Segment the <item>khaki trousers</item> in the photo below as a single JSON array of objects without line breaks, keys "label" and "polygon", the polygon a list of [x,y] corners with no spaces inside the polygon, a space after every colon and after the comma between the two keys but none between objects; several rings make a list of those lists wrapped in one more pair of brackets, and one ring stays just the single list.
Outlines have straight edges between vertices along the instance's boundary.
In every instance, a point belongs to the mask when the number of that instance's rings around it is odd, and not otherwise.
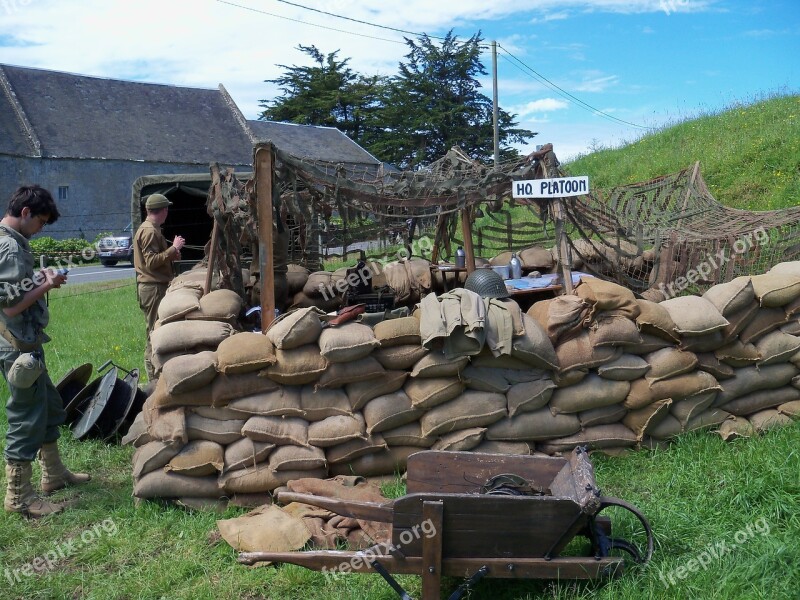
[{"label": "khaki trousers", "polygon": [[165,295],[168,285],[167,283],[137,283],[137,294],[139,305],[145,317],[147,337],[146,346],[144,356],[144,362],[149,381],[155,380],[154,368],[152,362],[152,348],[150,339],[151,333],[155,326],[158,316],[158,308],[161,301]]}]

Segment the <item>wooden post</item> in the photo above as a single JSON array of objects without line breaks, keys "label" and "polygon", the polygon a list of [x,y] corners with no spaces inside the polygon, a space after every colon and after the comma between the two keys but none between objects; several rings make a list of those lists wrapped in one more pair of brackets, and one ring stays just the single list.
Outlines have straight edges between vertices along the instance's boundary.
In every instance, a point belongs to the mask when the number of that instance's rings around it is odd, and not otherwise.
[{"label": "wooden post", "polygon": [[565,294],[572,294],[573,290],[570,254],[564,230],[564,213],[560,198],[552,201],[553,212],[557,242],[558,263],[559,262],[563,288]]},{"label": "wooden post", "polygon": [[216,262],[218,250],[217,250],[219,226],[217,221],[214,217],[209,255],[208,265],[205,283],[203,293],[203,295],[207,295],[211,289],[213,274]]},{"label": "wooden post", "polygon": [[433,533],[423,538],[422,545],[422,595],[422,600],[434,600],[440,598],[441,592],[443,520],[443,501],[424,501],[422,509],[423,523],[427,522],[432,525]]},{"label": "wooden post", "polygon": [[461,210],[462,228],[462,234],[464,239],[465,263],[467,274],[472,273],[475,269],[475,260],[472,236],[471,214],[471,209],[468,207]]},{"label": "wooden post", "polygon": [[264,334],[275,317],[274,275],[273,236],[273,214],[272,191],[273,169],[273,153],[271,145],[259,147],[256,151],[254,167],[255,171],[258,214],[258,227],[260,282],[261,286],[260,293],[262,331]]}]

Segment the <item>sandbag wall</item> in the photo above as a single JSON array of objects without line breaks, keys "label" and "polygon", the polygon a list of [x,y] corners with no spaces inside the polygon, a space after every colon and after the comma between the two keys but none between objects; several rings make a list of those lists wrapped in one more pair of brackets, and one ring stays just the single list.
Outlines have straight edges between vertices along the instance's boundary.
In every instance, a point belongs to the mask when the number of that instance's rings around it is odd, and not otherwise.
[{"label": "sandbag wall", "polygon": [[266,493],[292,479],[342,474],[383,475],[403,470],[409,454],[427,448],[519,454],[565,452],[580,444],[607,451],[657,445],[685,431],[714,426],[725,438],[789,422],[800,406],[800,263],[783,263],[764,275],[745,277],[713,287],[703,296],[684,296],[658,303],[637,299],[627,288],[587,277],[576,288],[576,294],[537,303],[525,315],[512,300],[484,300],[465,290],[425,296],[413,316],[383,321],[373,328],[355,321],[333,327],[326,325],[324,313],[313,306],[284,314],[265,334],[236,331],[237,297],[224,289],[199,298],[193,281],[176,281],[162,304],[161,324],[151,338],[162,368],[157,386],[125,440],[137,447],[133,461],[134,495],[141,498],[215,498]]}]

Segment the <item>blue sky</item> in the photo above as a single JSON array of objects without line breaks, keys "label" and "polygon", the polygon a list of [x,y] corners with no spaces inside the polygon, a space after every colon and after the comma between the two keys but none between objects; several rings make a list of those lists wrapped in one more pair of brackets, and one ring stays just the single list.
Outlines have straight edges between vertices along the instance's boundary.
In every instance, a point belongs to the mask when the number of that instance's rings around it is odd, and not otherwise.
[{"label": "blue sky", "polygon": [[[452,28],[458,36],[466,38],[480,29],[487,44],[494,39],[499,43],[498,73],[500,105],[517,115],[521,125],[540,133],[524,151],[551,141],[562,161],[597,146],[614,146],[670,122],[775,93],[800,92],[800,4],[795,0],[567,0],[466,0],[357,2],[350,0],[296,0],[296,4],[388,27],[440,36]],[[295,46],[315,44],[323,53],[338,50],[359,73],[394,74],[407,49],[400,33],[336,18],[276,0],[141,0],[137,2],[105,0],[0,0],[0,63],[151,82],[212,88],[222,83],[248,118],[257,118],[260,100],[272,98],[278,90],[263,81],[281,73],[277,64],[302,64],[306,58]],[[530,67],[564,92],[531,75]],[[491,98],[491,76],[481,80]],[[577,100],[603,112],[605,116],[581,106]],[[487,51],[484,62],[489,71],[492,63]]]}]

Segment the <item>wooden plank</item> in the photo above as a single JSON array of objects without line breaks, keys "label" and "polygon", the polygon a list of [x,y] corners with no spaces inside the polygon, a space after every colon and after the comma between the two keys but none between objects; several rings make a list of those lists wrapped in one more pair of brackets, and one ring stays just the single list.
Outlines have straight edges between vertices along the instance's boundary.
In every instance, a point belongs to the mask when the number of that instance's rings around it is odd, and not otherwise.
[{"label": "wooden plank", "polygon": [[464,208],[461,212],[463,241],[466,258],[466,266],[468,275],[475,270],[475,259],[472,235],[472,227],[471,218],[472,212],[470,208]]},{"label": "wooden plank", "polygon": [[422,451],[409,456],[407,466],[407,490],[409,494],[426,492],[447,493],[479,493],[481,487],[489,478],[502,473],[511,473],[521,476],[537,487],[548,488],[559,471],[569,462],[565,458],[553,457],[491,454],[472,452]]},{"label": "wooden plank", "polygon": [[579,506],[572,500],[542,496],[470,495],[462,494],[414,494],[395,500],[393,508],[394,512],[392,539],[395,546],[403,542],[402,551],[406,556],[421,556],[423,549],[419,533],[423,523],[422,508],[424,502],[438,500],[444,502],[443,542],[443,555],[448,558],[477,556],[496,557],[544,557],[565,535],[573,527],[584,528],[589,516],[581,514]]},{"label": "wooden plank", "polygon": [[431,523],[432,534],[423,537],[422,546],[423,565],[422,578],[422,600],[439,600],[441,591],[443,522],[443,503],[439,501],[425,501],[422,507],[423,523]]},{"label": "wooden plank", "polygon": [[273,173],[273,153],[271,145],[257,147],[254,166],[255,172],[258,213],[259,262],[260,274],[260,296],[262,332],[265,333],[275,317],[274,274],[273,225],[272,185]]},{"label": "wooden plank", "polygon": [[[615,576],[622,573],[624,566],[623,558],[617,557],[606,557],[598,559],[591,557],[564,557],[547,560],[540,558],[523,558],[503,559],[479,557],[450,559],[445,557],[442,562],[442,575],[453,577],[469,577],[485,565],[489,570],[487,577],[511,579],[592,579]],[[245,564],[267,561],[288,564],[294,564],[316,570],[323,570],[336,574],[342,573],[376,573],[370,563],[377,555],[365,552],[332,551],[285,552],[245,552],[239,554],[238,561]],[[377,561],[392,574],[421,575],[423,566],[423,557],[412,557],[401,559],[390,556],[378,556]]]},{"label": "wooden plank", "polygon": [[392,502],[390,501],[384,504],[369,502],[346,501],[339,499],[308,494],[289,492],[280,492],[277,496],[277,500],[284,504],[295,502],[303,503],[329,510],[343,516],[386,523],[392,522],[393,517]]}]

